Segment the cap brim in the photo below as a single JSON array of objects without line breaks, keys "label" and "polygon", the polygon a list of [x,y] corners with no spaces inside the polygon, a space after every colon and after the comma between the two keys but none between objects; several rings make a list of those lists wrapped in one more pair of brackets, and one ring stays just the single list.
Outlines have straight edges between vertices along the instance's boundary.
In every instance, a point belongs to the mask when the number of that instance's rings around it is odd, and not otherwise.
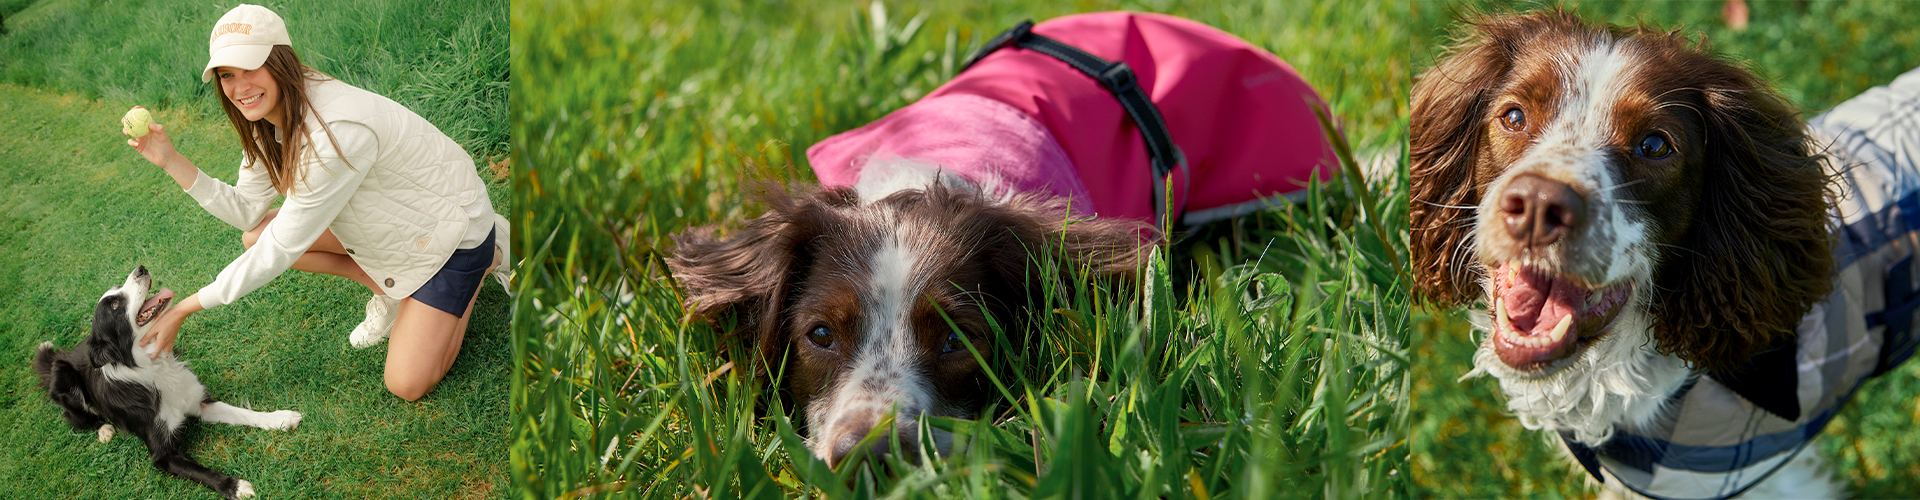
[{"label": "cap brim", "polygon": [[202,81],[207,82],[211,80],[214,68],[223,67],[232,67],[247,70],[257,69],[262,66],[273,48],[273,45],[231,45],[220,49],[213,54],[203,71]]}]

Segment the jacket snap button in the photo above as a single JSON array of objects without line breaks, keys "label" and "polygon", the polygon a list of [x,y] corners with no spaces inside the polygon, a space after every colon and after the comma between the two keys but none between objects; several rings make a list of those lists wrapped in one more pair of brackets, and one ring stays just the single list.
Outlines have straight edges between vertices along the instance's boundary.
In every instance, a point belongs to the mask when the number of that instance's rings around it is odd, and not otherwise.
[{"label": "jacket snap button", "polygon": [[354,250],[350,248],[349,248],[346,250],[349,255],[354,254]]},{"label": "jacket snap button", "polygon": [[388,287],[393,287],[394,285],[394,280],[391,278],[387,278],[385,281],[385,285]]}]

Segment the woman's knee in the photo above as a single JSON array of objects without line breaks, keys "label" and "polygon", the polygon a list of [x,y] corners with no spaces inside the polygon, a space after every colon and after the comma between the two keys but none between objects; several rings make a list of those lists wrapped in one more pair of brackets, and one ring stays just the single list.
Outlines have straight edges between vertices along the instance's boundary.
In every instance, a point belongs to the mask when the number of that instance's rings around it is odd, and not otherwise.
[{"label": "woman's knee", "polygon": [[425,380],[416,376],[399,375],[389,371],[385,376],[385,383],[388,390],[397,397],[407,401],[416,401],[432,390],[437,380]]}]

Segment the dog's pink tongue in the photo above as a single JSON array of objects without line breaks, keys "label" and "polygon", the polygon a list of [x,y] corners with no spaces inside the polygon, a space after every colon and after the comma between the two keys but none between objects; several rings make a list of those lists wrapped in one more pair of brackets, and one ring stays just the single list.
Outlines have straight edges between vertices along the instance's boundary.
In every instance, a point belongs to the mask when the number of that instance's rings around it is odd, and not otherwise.
[{"label": "dog's pink tongue", "polygon": [[1495,325],[1494,347],[1501,360],[1511,367],[1524,369],[1557,360],[1571,354],[1573,345],[1578,338],[1577,326],[1571,326],[1559,340],[1552,337],[1552,332],[1564,319],[1577,314],[1583,308],[1588,292],[1584,288],[1533,270],[1512,268],[1512,264],[1505,264],[1496,271],[1496,297],[1500,299],[1509,319],[1504,323],[1496,316]]},{"label": "dog's pink tongue", "polygon": [[163,287],[158,293],[151,297],[143,303],[140,310],[143,311],[154,307],[174,298],[175,294],[172,290]]}]

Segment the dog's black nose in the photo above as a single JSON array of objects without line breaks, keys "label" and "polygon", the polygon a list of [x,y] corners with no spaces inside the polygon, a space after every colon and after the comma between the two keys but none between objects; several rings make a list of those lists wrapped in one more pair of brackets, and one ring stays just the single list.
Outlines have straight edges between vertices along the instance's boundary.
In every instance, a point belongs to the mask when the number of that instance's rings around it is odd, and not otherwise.
[{"label": "dog's black nose", "polygon": [[1526,173],[1513,179],[1501,194],[1499,206],[1508,233],[1519,243],[1530,248],[1542,248],[1552,244],[1577,228],[1586,209],[1584,198],[1566,183]]},{"label": "dog's black nose", "polygon": [[136,276],[148,276],[149,274],[144,265],[139,265],[141,266],[137,266],[135,273]]}]

